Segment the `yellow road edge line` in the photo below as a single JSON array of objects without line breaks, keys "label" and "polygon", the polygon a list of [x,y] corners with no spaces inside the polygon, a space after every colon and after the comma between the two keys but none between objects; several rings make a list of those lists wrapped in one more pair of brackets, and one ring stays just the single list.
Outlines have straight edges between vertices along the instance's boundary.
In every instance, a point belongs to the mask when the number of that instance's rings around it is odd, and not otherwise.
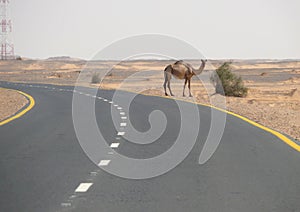
[{"label": "yellow road edge line", "polygon": [[[205,104],[200,103],[187,100],[177,99],[174,100],[191,103],[203,106],[212,108],[226,113],[241,119],[246,122],[263,130],[272,134],[284,142],[291,147],[299,152],[300,152],[300,145],[299,145],[282,134],[278,132],[260,124],[253,121],[241,115],[239,115],[230,111],[225,110],[211,105]],[[0,126],[1,126],[10,122],[22,116],[34,107],[35,103],[34,98],[28,94],[18,90],[14,90],[16,91],[25,96],[29,99],[30,103],[27,108],[26,108],[19,113],[1,122],[0,121]],[[161,97],[159,98],[173,99],[167,96],[163,96],[150,94],[143,94],[133,91],[122,89],[115,89],[138,94],[146,96]],[[8,90],[12,90],[14,89],[6,89]]]},{"label": "yellow road edge line", "polygon": [[33,108],[35,104],[35,101],[33,97],[28,94],[18,90],[13,89],[1,88],[2,89],[10,90],[15,91],[16,91],[27,98],[29,100],[29,104],[26,108],[22,109],[21,110],[20,112],[7,119],[4,119],[6,120],[0,122],[0,126],[2,126],[18,118],[19,118],[25,114]]},{"label": "yellow road edge line", "polygon": [[[299,145],[284,135],[274,130],[253,121],[241,115],[239,115],[230,111],[225,110],[211,105],[205,104],[200,103],[187,100],[177,99],[175,97],[174,100],[191,103],[203,106],[212,108],[226,113],[236,117],[243,120],[244,121],[267,132],[272,134],[284,142],[289,146],[296,150],[296,151],[300,152],[300,145]],[[174,98],[172,98],[168,96],[162,96],[154,94],[155,95],[149,94],[143,94],[133,91],[126,90],[122,89],[117,89],[124,91],[138,94],[146,96],[160,97],[161,98],[172,99]]]}]

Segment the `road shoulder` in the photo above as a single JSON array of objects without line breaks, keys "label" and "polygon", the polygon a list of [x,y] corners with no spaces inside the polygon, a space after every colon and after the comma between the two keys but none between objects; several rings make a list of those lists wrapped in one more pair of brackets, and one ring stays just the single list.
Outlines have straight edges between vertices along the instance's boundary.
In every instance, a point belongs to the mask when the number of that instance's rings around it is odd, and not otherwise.
[{"label": "road shoulder", "polygon": [[20,117],[26,113],[31,109],[32,109],[35,103],[33,98],[28,94],[25,93],[21,91],[10,89],[4,88],[0,88],[0,126],[1,126],[10,122],[15,119],[19,118]]}]

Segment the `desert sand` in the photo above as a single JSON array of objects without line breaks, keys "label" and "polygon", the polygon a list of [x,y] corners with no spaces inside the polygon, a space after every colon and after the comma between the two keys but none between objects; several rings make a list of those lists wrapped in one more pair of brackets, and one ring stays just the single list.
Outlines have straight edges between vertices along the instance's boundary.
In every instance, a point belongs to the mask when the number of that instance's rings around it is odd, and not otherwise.
[{"label": "desert sand", "polygon": [[2,121],[6,119],[17,112],[25,106],[28,102],[28,100],[22,95],[16,91],[12,90],[8,90],[6,89],[0,88],[0,121]]},{"label": "desert sand", "polygon": [[[163,73],[164,67],[174,61],[153,61],[149,60],[129,61],[118,63],[114,61],[95,61],[89,62],[77,60],[73,61],[49,60],[27,60],[23,61],[0,61],[0,81],[8,81],[30,83],[45,83],[63,85],[73,85],[77,82],[77,84],[85,86],[100,87],[104,89],[123,89],[147,94],[164,95],[162,86],[164,78]],[[246,117],[261,124],[283,133],[287,134],[296,139],[300,140],[300,60],[232,60],[232,64],[233,72],[242,77],[246,86],[249,90],[247,97],[243,98],[230,97],[226,97],[226,109]],[[192,92],[194,96],[194,100],[203,104],[211,104],[211,101],[219,97],[218,94],[213,96],[210,89],[207,93],[209,74],[225,61],[223,60],[209,60],[204,72],[198,80],[195,76],[192,80]],[[172,79],[172,88],[176,98],[190,100],[188,97],[182,98],[183,80]],[[91,78],[96,73],[106,73],[101,83],[97,84],[91,84]],[[200,61],[188,61],[196,68],[200,65]],[[77,80],[80,75],[86,80]]]}]

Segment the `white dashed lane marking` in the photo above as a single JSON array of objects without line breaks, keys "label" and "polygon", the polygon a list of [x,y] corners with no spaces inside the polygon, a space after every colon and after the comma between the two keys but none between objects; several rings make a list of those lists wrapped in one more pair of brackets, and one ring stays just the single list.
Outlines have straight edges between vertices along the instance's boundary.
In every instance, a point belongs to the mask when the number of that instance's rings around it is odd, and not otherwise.
[{"label": "white dashed lane marking", "polygon": [[118,135],[122,136],[125,135],[125,132],[118,132],[117,136]]},{"label": "white dashed lane marking", "polygon": [[97,165],[100,166],[107,166],[110,162],[110,160],[101,160],[99,164]]},{"label": "white dashed lane marking", "polygon": [[70,207],[71,205],[71,203],[61,203],[61,206],[64,207]]},{"label": "white dashed lane marking", "polygon": [[90,176],[97,176],[97,172],[90,172]]},{"label": "white dashed lane marking", "polygon": [[[101,100],[110,104],[111,104],[119,110],[122,110],[120,111],[121,119],[126,121],[127,117],[125,116],[125,112],[122,111],[123,108],[116,104],[112,101],[104,98],[100,96],[96,96],[86,93],[75,90],[65,89],[46,86],[37,86],[39,85],[33,86],[35,85],[20,84],[20,86],[32,87],[39,88],[43,88],[47,89],[71,92],[76,93]],[[87,181],[90,183],[82,183],[76,188],[75,192],[78,193],[83,193],[88,191],[93,184],[94,183],[89,182],[90,180]],[[107,166],[110,164],[111,160],[101,160],[98,165],[99,166]],[[124,136],[126,132],[119,131],[121,132],[117,132],[116,140],[120,140],[122,138],[119,136]],[[111,149],[112,148],[118,148],[120,145],[120,143],[116,142],[110,144]],[[72,204],[69,202],[64,202],[60,204],[63,207],[70,207]],[[126,127],[128,123],[124,122],[119,123],[122,131],[122,127]],[[113,155],[114,153],[113,151],[109,151],[107,154],[109,155]],[[91,176],[96,176],[97,172],[91,172]],[[9,84],[11,83],[6,83]]]},{"label": "white dashed lane marking", "polygon": [[112,148],[118,148],[120,144],[121,143],[113,143],[109,146]]},{"label": "white dashed lane marking", "polygon": [[94,184],[92,183],[82,183],[76,188],[75,192],[87,192],[89,188]]}]

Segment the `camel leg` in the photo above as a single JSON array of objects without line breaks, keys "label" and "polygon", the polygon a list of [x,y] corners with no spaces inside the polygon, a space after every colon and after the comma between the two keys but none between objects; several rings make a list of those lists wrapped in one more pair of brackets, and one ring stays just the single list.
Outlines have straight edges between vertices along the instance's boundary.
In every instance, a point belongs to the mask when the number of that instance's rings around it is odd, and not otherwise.
[{"label": "camel leg", "polygon": [[170,83],[172,75],[170,74],[168,74],[167,78],[168,76],[168,83],[167,81],[168,85],[168,88],[171,96],[174,96],[171,90]]},{"label": "camel leg", "polygon": [[164,72],[165,80],[163,85],[166,97],[167,96],[168,96],[166,89],[166,85],[168,81],[167,72]]},{"label": "camel leg", "polygon": [[185,79],[183,90],[183,97],[185,97],[185,88],[187,83],[187,79]]},{"label": "camel leg", "polygon": [[189,95],[189,97],[193,97],[191,93],[190,84],[190,78],[188,81]]}]

